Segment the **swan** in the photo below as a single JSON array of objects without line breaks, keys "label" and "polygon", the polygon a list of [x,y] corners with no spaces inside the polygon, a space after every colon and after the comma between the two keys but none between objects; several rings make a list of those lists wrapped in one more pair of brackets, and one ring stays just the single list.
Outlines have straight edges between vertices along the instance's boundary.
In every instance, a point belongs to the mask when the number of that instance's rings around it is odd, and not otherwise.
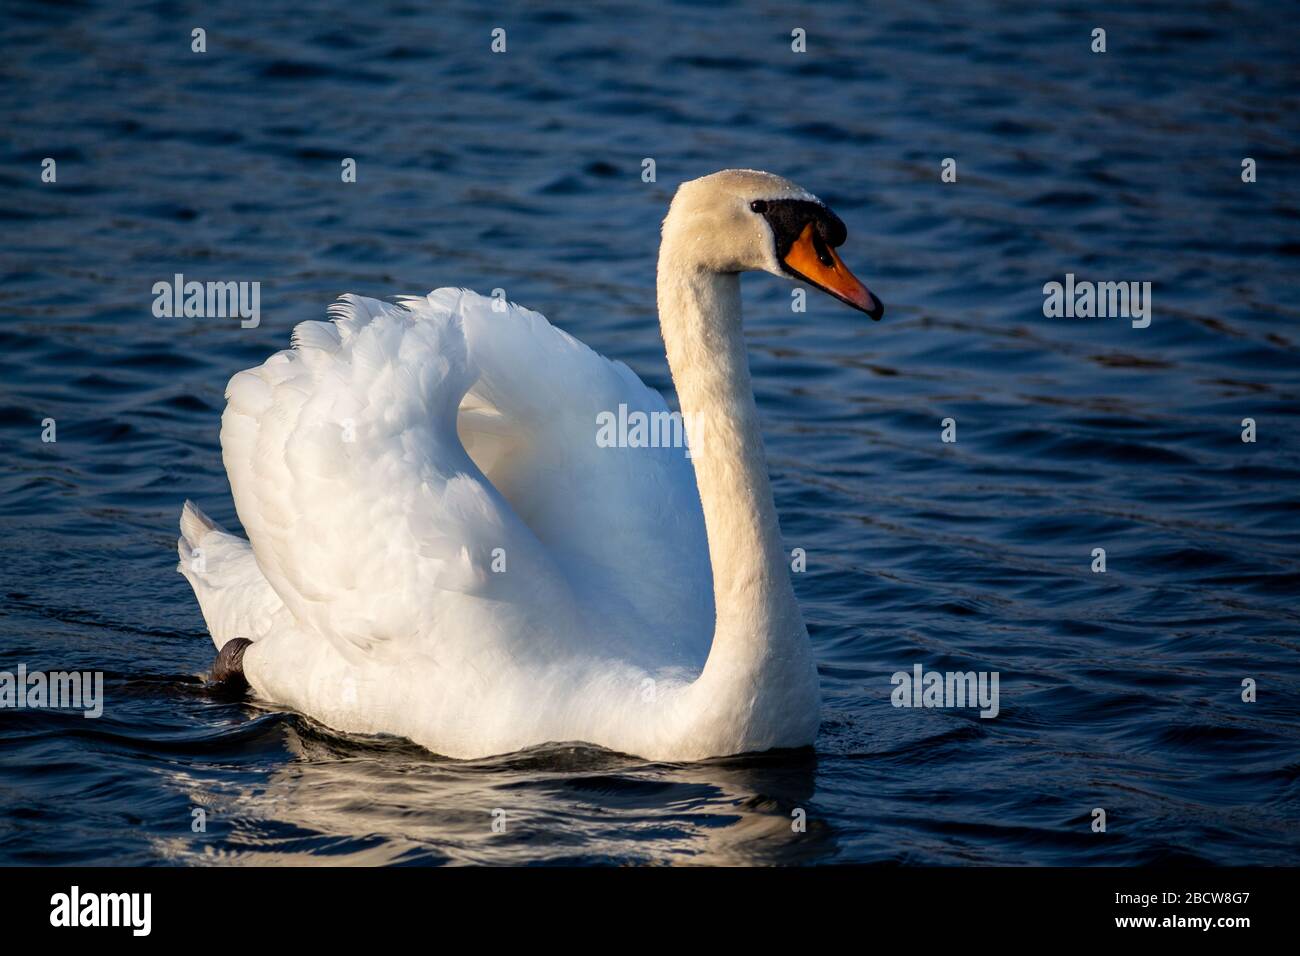
[{"label": "swan", "polygon": [[246,540],[223,530],[188,500],[183,506],[177,552],[218,652],[213,674],[345,732],[397,734],[448,758],[478,758],[551,742],[584,742],[652,760],[685,761],[812,744],[819,725],[820,691],[811,645],[792,587],[768,475],[742,329],[739,272],[762,271],[806,282],[879,320],[884,307],[839,259],[845,224],[812,194],[771,172],[727,170],[680,184],[664,220],[657,272],[657,304],[667,358],[690,436],[689,449],[645,441],[598,442],[598,421],[615,412],[664,422],[668,405],[623,363],[607,360],[530,310],[453,287],[387,302],[346,294],[327,310],[330,321],[303,321],[292,333],[292,347],[229,380],[220,434],[223,461]]}]

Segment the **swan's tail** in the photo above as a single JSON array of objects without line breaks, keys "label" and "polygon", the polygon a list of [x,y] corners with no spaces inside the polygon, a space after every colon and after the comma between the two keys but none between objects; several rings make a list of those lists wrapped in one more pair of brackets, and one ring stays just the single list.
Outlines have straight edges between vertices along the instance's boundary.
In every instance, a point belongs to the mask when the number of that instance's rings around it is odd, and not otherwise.
[{"label": "swan's tail", "polygon": [[216,647],[220,650],[232,639],[243,638],[254,641],[279,624],[287,622],[288,613],[279,597],[263,576],[248,542],[227,532],[187,499],[180,520],[181,535],[177,543],[179,561],[177,569],[191,584]]},{"label": "swan's tail", "polygon": [[[187,544],[191,550],[200,547],[202,540],[208,532],[222,529],[191,501],[187,499],[184,504],[180,522],[182,541],[177,544]],[[186,555],[182,554],[182,561]]]}]

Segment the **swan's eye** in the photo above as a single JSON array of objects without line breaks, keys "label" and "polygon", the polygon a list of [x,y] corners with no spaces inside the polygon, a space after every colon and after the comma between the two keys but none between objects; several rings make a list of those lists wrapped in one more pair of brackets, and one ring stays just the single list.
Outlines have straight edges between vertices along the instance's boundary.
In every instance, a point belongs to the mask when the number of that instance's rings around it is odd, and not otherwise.
[{"label": "swan's eye", "polygon": [[814,250],[818,259],[822,265],[829,267],[833,266],[834,261],[825,242],[820,233],[814,230],[812,234],[812,242]]},{"label": "swan's eye", "polygon": [[768,210],[768,203],[763,200],[755,200],[750,203],[750,207],[753,212],[760,214],[765,214]]}]

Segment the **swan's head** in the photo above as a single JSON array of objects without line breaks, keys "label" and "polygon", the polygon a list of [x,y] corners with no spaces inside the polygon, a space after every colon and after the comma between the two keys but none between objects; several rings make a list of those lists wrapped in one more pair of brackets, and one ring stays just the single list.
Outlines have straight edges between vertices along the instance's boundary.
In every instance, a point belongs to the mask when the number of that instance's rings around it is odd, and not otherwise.
[{"label": "swan's head", "polygon": [[846,267],[835,250],[848,237],[844,223],[819,199],[786,179],[770,173],[752,170],[724,170],[680,185],[663,226],[664,247],[688,256],[694,266],[720,273],[763,271],[809,283],[877,320],[883,316],[883,305]]}]

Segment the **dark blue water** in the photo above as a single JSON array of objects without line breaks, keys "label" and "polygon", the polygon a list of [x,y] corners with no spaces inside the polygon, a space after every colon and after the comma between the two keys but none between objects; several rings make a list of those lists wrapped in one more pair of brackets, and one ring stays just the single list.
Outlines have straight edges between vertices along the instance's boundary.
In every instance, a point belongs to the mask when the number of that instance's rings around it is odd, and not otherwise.
[{"label": "dark blue water", "polygon": [[[558,5],[550,12],[475,5],[240,3],[8,4],[2,16],[0,186],[0,668],[103,670],[107,702],[100,720],[49,710],[0,711],[0,862],[516,862],[1295,863],[1300,844],[1299,332],[1300,168],[1295,151],[1300,27],[1275,4],[899,3]],[[772,169],[822,195],[849,225],[844,257],[890,307],[878,325],[822,296],[794,315],[786,284],[760,275],[744,281],[752,365],[785,536],[809,558],[795,582],[820,663],[826,708],[815,750],[685,765],[654,764],[570,744],[472,763],[444,760],[402,741],[342,736],[303,716],[214,694],[201,681],[214,653],[189,587],[175,571],[176,520],[184,497],[236,525],[216,441],[226,379],[287,344],[289,330],[346,290],[379,297],[454,284],[506,292],[665,390],[670,386],[654,320],[653,273],[658,224],[677,182],[732,165]],[[1000,673],[1001,714],[892,708],[890,674],[916,665]],[[263,322],[153,318],[151,286],[177,272],[199,280],[260,280]],[[1042,285],[1064,277],[1153,282],[1153,323],[1043,317]],[[341,158],[358,160],[358,182],[340,183]],[[1107,53],[1089,52],[1093,27],[1107,28]],[[189,51],[194,26],[207,28],[207,54]],[[42,158],[57,159],[57,184],[40,183]],[[940,182],[942,158],[958,160],[958,182]],[[508,833],[492,833],[492,808],[508,810]],[[507,53],[488,50],[495,26],[507,29]],[[1258,182],[1241,182],[1242,157],[1257,160]],[[807,54],[790,52],[793,28],[807,30]],[[939,441],[945,417],[956,419],[958,442]],[[1243,444],[1241,419],[1256,420],[1259,440]],[[57,443],[40,441],[44,418],[57,420]],[[1096,547],[1107,549],[1106,574],[1089,570]],[[1095,807],[1107,809],[1107,832],[1090,830]],[[642,159],[656,159],[657,182],[641,181]],[[192,832],[192,809],[206,809],[207,832]],[[1242,679],[1257,681],[1258,701],[1242,702]]]}]

